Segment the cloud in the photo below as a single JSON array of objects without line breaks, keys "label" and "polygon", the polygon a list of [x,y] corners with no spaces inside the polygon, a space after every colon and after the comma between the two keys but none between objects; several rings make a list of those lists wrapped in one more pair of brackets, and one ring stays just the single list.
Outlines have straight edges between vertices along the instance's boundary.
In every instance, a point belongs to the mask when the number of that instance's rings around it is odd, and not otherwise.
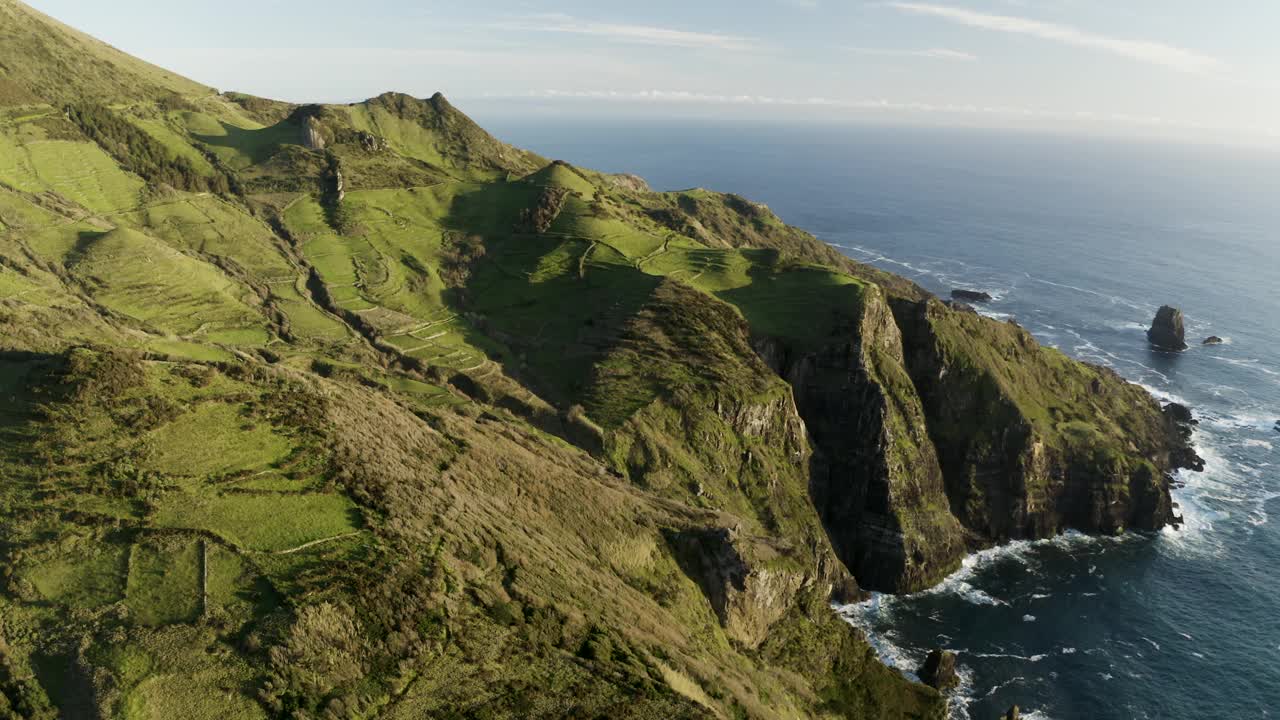
[{"label": "cloud", "polygon": [[943,48],[936,48],[913,50],[885,49],[880,48],[848,47],[848,51],[862,55],[887,57],[918,58],[971,62],[977,60],[977,56],[966,52]]},{"label": "cloud", "polygon": [[559,33],[598,37],[616,41],[673,47],[740,51],[751,49],[759,44],[751,38],[714,32],[701,32],[644,25],[597,22],[582,20],[566,15],[540,15],[501,25],[502,28],[530,32]]},{"label": "cloud", "polygon": [[1169,68],[1186,73],[1203,74],[1221,69],[1225,66],[1220,60],[1191,50],[1157,42],[1127,39],[1092,33],[1067,25],[1057,24],[1019,17],[985,13],[947,6],[915,2],[893,1],[889,6],[908,13],[934,17],[976,28],[1034,37],[1055,42],[1107,52],[1141,62]]}]

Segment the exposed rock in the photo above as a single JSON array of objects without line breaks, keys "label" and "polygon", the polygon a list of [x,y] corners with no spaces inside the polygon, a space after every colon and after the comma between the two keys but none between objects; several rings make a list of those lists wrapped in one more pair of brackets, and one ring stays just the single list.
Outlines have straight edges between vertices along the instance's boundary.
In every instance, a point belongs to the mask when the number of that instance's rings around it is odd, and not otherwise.
[{"label": "exposed rock", "polygon": [[901,337],[890,310],[877,289],[868,287],[859,321],[816,348],[804,352],[775,339],[757,341],[756,350],[792,387],[798,408],[815,446],[810,479],[812,497],[838,555],[851,570],[861,587],[889,592],[911,592],[930,587],[958,567],[966,551],[960,525],[950,512],[941,470],[928,433],[920,400],[904,367]]},{"label": "exposed rock", "polygon": [[1014,705],[1002,716],[1001,720],[1020,720],[1020,710],[1018,706]]},{"label": "exposed rock", "polygon": [[303,122],[303,145],[310,150],[323,150],[326,146],[326,142],[321,127],[320,122],[313,116],[307,116]]},{"label": "exposed rock", "polygon": [[1167,417],[1178,423],[1185,424],[1196,424],[1197,422],[1194,418],[1191,410],[1184,405],[1177,403],[1170,403],[1164,406],[1163,411]]},{"label": "exposed rock", "polygon": [[1167,425],[1169,435],[1180,438],[1182,442],[1176,444],[1169,450],[1169,463],[1172,468],[1183,468],[1201,472],[1205,469],[1205,461],[1194,450],[1190,442],[1192,435],[1192,427],[1199,423],[1194,418],[1191,410],[1185,406],[1178,403],[1169,403],[1162,409]]},{"label": "exposed rock", "polygon": [[369,153],[383,152],[389,148],[388,142],[385,138],[366,131],[359,131],[357,134],[357,140],[360,145],[362,150]]},{"label": "exposed rock", "polygon": [[989,293],[982,291],[978,291],[962,289],[953,289],[950,294],[953,299],[965,302],[974,302],[985,303],[990,302],[994,299]]},{"label": "exposed rock", "polygon": [[1176,351],[1184,350],[1188,347],[1185,341],[1185,331],[1183,314],[1179,309],[1166,305],[1159,309],[1147,334],[1149,342],[1154,346],[1160,349]]},{"label": "exposed rock", "polygon": [[943,692],[950,690],[959,685],[959,677],[956,670],[956,662],[957,658],[955,653],[938,648],[931,651],[917,673],[923,683]]},{"label": "exposed rock", "polygon": [[642,177],[632,174],[612,174],[607,176],[611,183],[617,187],[635,192],[650,192],[650,187],[647,182]]},{"label": "exposed rock", "polygon": [[1218,336],[1214,335],[1207,338],[1203,341],[1202,345],[1219,345],[1225,343],[1224,339]]}]

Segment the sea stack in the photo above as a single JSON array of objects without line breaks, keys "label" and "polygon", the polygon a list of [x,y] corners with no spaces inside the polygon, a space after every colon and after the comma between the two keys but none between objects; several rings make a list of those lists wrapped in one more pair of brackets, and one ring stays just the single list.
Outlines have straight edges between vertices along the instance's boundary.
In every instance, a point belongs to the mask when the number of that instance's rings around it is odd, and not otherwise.
[{"label": "sea stack", "polygon": [[1176,351],[1181,351],[1187,349],[1183,315],[1179,309],[1167,305],[1161,307],[1157,313],[1151,327],[1147,333],[1148,340],[1154,346],[1160,349]]},{"label": "sea stack", "polygon": [[925,662],[918,670],[918,675],[923,683],[943,692],[950,690],[959,684],[959,679],[956,669],[956,653],[940,649],[931,650]]}]

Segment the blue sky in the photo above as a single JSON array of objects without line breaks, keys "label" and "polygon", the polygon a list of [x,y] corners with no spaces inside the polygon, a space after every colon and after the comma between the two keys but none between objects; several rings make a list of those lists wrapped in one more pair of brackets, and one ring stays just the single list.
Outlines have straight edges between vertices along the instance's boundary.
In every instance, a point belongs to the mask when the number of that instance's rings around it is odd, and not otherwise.
[{"label": "blue sky", "polygon": [[330,1],[230,0],[195,2],[28,0],[36,7],[125,50],[209,84],[294,101],[353,101],[390,89],[426,96],[439,89],[458,103],[510,109],[560,107],[616,114],[695,114],[731,117],[791,117],[1058,129],[1176,136],[1218,141],[1280,144],[1280,3],[1275,0],[730,0],[409,2],[405,0]]}]

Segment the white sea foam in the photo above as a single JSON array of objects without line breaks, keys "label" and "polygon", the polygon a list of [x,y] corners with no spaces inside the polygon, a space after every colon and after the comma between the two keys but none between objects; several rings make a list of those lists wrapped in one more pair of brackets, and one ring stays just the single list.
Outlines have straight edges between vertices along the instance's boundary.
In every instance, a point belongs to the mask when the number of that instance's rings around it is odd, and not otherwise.
[{"label": "white sea foam", "polygon": [[1077,649],[1073,647],[1066,647],[1061,650],[1062,654],[1066,655],[1075,654],[1077,651]]},{"label": "white sea foam", "polygon": [[[1024,614],[1022,617],[1023,622],[1036,622],[1036,616],[1028,614]],[[1042,657],[1044,656],[1039,656]],[[1033,660],[1034,662],[1034,657]]]},{"label": "white sea foam", "polygon": [[885,622],[892,617],[892,605],[896,597],[879,593],[872,593],[870,598],[863,602],[834,608],[846,622],[860,629],[877,655],[884,664],[901,672],[913,680],[919,680],[915,673],[924,657],[898,645],[893,640],[895,634],[891,631],[878,633],[876,629],[877,622]]},{"label": "white sea foam", "polygon": [[1149,328],[1141,323],[1129,321],[1126,321],[1111,325],[1113,329],[1125,331],[1145,331]]},{"label": "white sea foam", "polygon": [[1189,404],[1185,398],[1162,389],[1143,383],[1139,382],[1135,384],[1141,387],[1158,400],[1165,403],[1177,403],[1183,405]]},{"label": "white sea foam", "polygon": [[1001,689],[1015,683],[1024,682],[1025,678],[1021,676],[1015,676],[1006,681],[993,686],[985,693],[983,697],[989,697]]}]

